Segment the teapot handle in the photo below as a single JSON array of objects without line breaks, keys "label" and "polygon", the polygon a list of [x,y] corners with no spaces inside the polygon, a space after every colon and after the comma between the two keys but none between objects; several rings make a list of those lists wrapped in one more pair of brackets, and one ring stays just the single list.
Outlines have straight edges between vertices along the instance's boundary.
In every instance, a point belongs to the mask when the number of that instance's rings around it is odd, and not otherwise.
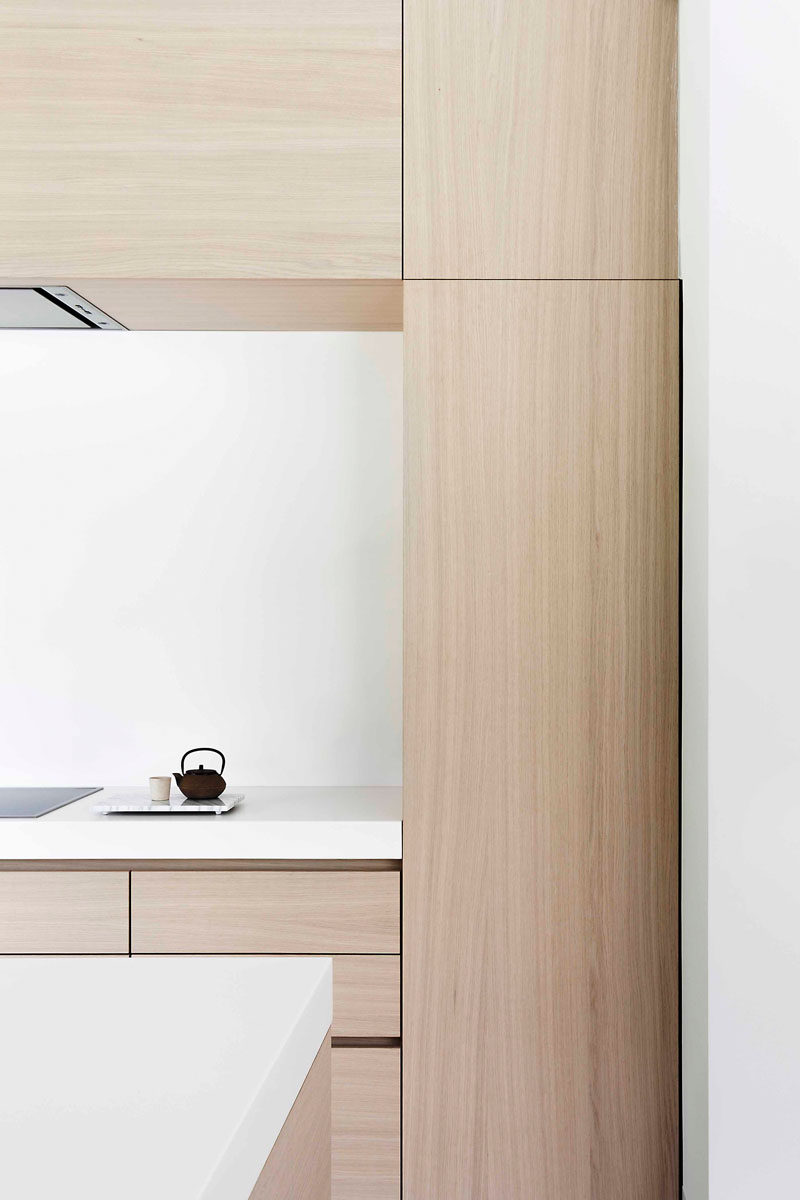
[{"label": "teapot handle", "polygon": [[180,773],[184,774],[184,767],[185,759],[191,754],[201,751],[208,751],[217,755],[220,757],[221,761],[220,775],[224,773],[225,765],[225,757],[223,753],[217,749],[209,747],[198,747],[185,752],[181,760]]}]

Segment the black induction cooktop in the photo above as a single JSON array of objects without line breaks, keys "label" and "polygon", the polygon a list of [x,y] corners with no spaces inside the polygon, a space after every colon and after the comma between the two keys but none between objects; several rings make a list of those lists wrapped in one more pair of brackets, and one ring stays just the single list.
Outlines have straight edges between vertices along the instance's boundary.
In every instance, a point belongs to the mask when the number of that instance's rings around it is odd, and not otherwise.
[{"label": "black induction cooktop", "polygon": [[72,802],[102,790],[100,787],[0,787],[0,818],[30,818],[42,816]]}]

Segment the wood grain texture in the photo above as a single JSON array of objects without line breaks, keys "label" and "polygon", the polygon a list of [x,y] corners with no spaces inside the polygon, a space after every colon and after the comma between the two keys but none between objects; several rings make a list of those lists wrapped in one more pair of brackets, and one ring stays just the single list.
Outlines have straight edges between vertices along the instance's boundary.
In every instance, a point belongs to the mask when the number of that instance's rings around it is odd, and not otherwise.
[{"label": "wood grain texture", "polygon": [[144,280],[128,279],[116,280],[71,280],[67,285],[132,330],[322,330],[393,331],[402,329],[402,283],[398,280]]},{"label": "wood grain texture", "polygon": [[300,1091],[250,1195],[250,1200],[331,1200],[331,1056],[330,1041],[327,1037],[316,1057]]},{"label": "wood grain texture", "polygon": [[232,872],[216,871],[134,872],[131,881],[131,946],[135,953],[281,953],[302,954],[399,953],[399,872]]},{"label": "wood grain texture", "polygon": [[404,273],[406,278],[673,278],[678,270],[677,207],[677,0],[467,0],[404,0]]},{"label": "wood grain texture", "polygon": [[53,870],[47,872],[0,872],[0,954],[124,954],[128,952],[128,874],[123,872],[64,872]]},{"label": "wood grain texture", "polygon": [[673,283],[423,282],[405,284],[406,500],[403,962],[404,1194],[408,1200],[676,1200],[679,1184],[678,1003],[679,295]]},{"label": "wood grain texture", "polygon": [[401,979],[399,955],[355,955],[333,957],[333,1015],[332,1036],[368,1038],[400,1036],[400,991]]},{"label": "wood grain texture", "polygon": [[332,1200],[400,1200],[400,1049],[335,1048],[332,1052]]},{"label": "wood grain texture", "polygon": [[0,10],[0,274],[146,278],[399,277],[401,249],[401,11],[398,0],[118,0],[97,5],[81,0],[9,0]]}]

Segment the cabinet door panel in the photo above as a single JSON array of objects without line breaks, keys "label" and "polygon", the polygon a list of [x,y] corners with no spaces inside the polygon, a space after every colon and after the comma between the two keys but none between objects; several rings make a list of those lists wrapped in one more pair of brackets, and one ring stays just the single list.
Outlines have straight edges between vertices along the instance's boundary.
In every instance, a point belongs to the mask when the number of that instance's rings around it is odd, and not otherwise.
[{"label": "cabinet door panel", "polygon": [[45,282],[60,283],[70,276],[191,279],[340,278],[398,277],[400,273],[401,179],[401,8],[399,0],[237,0],[105,0],[101,5],[83,0],[9,0],[0,7],[0,73],[5,83],[0,121],[0,276],[43,276]]},{"label": "cabinet door panel", "polygon": [[404,32],[404,270],[406,278],[669,278],[677,276],[677,0],[479,0],[406,0]]},{"label": "cabinet door panel", "polygon": [[332,1056],[332,1200],[400,1200],[400,1050],[393,1048],[333,1048]]},{"label": "cabinet door panel", "polygon": [[677,283],[418,282],[405,284],[406,503],[403,959],[404,1172],[405,1200],[640,1200],[678,1195],[678,759],[679,300]]}]

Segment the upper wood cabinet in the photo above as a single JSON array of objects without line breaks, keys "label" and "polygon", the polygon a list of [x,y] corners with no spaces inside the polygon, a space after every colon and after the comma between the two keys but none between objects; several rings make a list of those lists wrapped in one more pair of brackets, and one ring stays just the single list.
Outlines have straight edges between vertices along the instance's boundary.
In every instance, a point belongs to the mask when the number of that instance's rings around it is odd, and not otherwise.
[{"label": "upper wood cabinet", "polygon": [[404,274],[408,278],[670,278],[677,275],[677,0],[433,0],[404,0]]},{"label": "upper wood cabinet", "polygon": [[399,278],[401,265],[401,0],[103,0],[8,0],[0,9],[0,275],[45,277],[54,282],[75,276],[153,278]]},{"label": "upper wood cabinet", "polygon": [[[402,329],[402,279],[273,279],[67,278],[58,280],[130,330],[283,330],[334,331],[349,330],[398,331]],[[51,278],[12,279],[0,277],[0,287],[35,286],[54,282]]]}]

